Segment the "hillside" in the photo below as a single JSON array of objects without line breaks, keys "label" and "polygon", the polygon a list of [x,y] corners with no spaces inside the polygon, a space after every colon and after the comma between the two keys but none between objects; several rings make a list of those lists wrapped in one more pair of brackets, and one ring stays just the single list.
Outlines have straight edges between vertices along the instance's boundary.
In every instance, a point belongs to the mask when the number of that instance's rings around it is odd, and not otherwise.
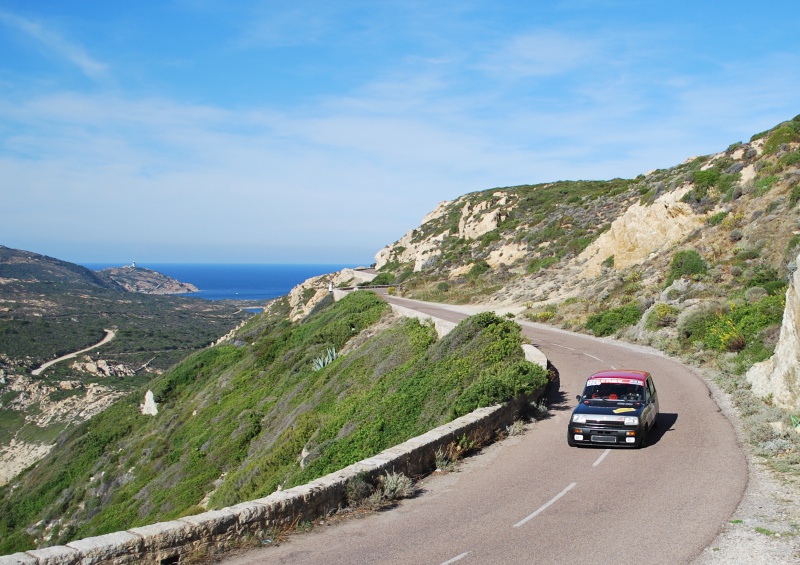
[{"label": "hillside", "polygon": [[262,497],[280,488],[294,486],[339,469],[482,406],[545,388],[547,376],[542,368],[524,360],[519,326],[489,313],[471,317],[439,341],[433,327],[393,316],[385,303],[374,293],[356,292],[336,303],[321,304],[303,323],[291,323],[281,316],[258,315],[237,332],[235,342],[206,349],[149,383],[159,411],[155,416],[142,414],[139,405],[146,395],[143,387],[85,423],[63,433],[54,452],[0,492],[0,554],[128,528]]},{"label": "hillside", "polygon": [[[142,385],[192,352],[204,347],[227,333],[251,315],[234,304],[130,292],[111,277],[71,263],[33,253],[0,246],[0,485],[45,454],[65,427],[80,422],[105,409],[125,392]],[[30,372],[45,362],[98,343],[106,334],[106,328],[117,330],[113,341],[72,361],[58,363],[35,378]],[[182,285],[178,282],[142,269],[147,279],[170,285]]]}]

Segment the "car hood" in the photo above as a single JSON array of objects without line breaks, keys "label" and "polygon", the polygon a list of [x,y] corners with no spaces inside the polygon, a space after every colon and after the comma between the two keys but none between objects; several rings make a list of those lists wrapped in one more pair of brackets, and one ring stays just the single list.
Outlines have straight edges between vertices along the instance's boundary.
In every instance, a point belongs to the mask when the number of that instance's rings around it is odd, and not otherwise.
[{"label": "car hood", "polygon": [[640,402],[636,403],[631,402],[621,403],[591,403],[587,405],[582,402],[574,408],[573,414],[584,414],[588,416],[619,416],[624,418],[626,416],[640,416],[644,408],[644,403]]}]

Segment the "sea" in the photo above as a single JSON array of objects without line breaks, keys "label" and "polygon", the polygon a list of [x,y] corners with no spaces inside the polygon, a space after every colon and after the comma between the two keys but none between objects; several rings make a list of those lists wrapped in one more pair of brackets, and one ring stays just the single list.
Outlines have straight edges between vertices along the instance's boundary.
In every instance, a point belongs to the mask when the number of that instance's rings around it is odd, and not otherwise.
[{"label": "sea", "polygon": [[[156,271],[185,283],[191,283],[199,289],[198,293],[184,294],[182,296],[211,300],[233,299],[238,300],[268,300],[288,294],[293,287],[309,278],[338,271],[347,267],[354,268],[358,265],[330,264],[211,264],[167,263],[137,263],[136,266]],[[84,263],[83,266],[93,270],[130,265],[130,263]]]}]

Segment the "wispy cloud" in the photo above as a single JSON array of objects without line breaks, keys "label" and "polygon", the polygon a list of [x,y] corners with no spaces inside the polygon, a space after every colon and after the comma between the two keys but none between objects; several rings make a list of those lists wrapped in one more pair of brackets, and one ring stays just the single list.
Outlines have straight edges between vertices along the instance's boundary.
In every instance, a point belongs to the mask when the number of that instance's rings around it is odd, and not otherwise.
[{"label": "wispy cloud", "polygon": [[494,75],[516,78],[557,75],[573,72],[576,68],[589,65],[595,58],[599,46],[596,41],[581,38],[571,35],[554,31],[542,31],[515,37],[505,43],[479,63],[479,68]]},{"label": "wispy cloud", "polygon": [[69,40],[38,22],[32,21],[7,12],[0,11],[0,22],[12,28],[19,30],[38,42],[38,44],[51,54],[66,61],[80,69],[82,73],[91,78],[96,79],[105,75],[107,71],[107,65],[96,60],[89,55],[83,47]]}]

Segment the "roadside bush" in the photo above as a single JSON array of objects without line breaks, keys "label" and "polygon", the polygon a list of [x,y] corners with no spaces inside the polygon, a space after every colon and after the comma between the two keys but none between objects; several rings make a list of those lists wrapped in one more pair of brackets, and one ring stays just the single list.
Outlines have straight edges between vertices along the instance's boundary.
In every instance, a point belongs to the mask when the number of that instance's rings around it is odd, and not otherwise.
[{"label": "roadside bush", "polygon": [[380,480],[381,486],[381,491],[382,495],[385,500],[392,501],[411,497],[414,493],[414,481],[402,473],[389,472],[382,476]]},{"label": "roadside bush", "polygon": [[497,369],[493,368],[488,370],[464,390],[454,403],[452,411],[454,417],[458,417],[468,413],[482,406],[497,404],[524,394],[531,394],[544,388],[547,383],[547,373],[543,368],[528,361],[520,361],[515,364]]},{"label": "roadside bush", "polygon": [[708,326],[704,338],[704,342],[707,348],[719,351],[741,351],[751,342],[760,331],[770,326],[782,323],[785,300],[782,295],[764,297],[751,304],[731,304],[729,312],[717,316]]},{"label": "roadside bush", "polygon": [[364,473],[359,473],[358,475],[347,483],[345,491],[346,500],[349,507],[357,507],[361,505],[373,494],[374,488],[366,479]]},{"label": "roadside bush", "polygon": [[637,323],[641,318],[641,313],[638,306],[634,301],[623,306],[600,313],[589,316],[586,323],[586,327],[596,335],[601,337],[611,335],[623,328]]}]

